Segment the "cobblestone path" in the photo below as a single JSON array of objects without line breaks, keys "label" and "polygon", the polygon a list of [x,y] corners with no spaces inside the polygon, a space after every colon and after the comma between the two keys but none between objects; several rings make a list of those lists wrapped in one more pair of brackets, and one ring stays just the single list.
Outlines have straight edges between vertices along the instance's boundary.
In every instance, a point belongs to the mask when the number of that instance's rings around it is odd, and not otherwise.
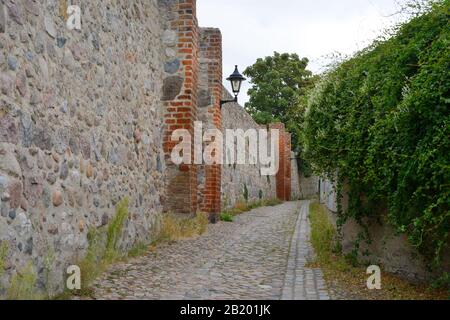
[{"label": "cobblestone path", "polygon": [[310,228],[308,217],[309,211],[309,201],[304,201],[301,206],[300,211],[290,248],[290,251],[282,296],[282,300],[330,300],[326,286],[321,269],[312,269],[306,267],[307,263],[313,259],[314,253],[309,240]]},{"label": "cobblestone path", "polygon": [[300,202],[288,202],[275,207],[262,207],[236,217],[233,223],[221,222],[215,225],[210,225],[207,233],[199,238],[160,245],[157,250],[143,257],[131,260],[127,263],[117,264],[94,283],[94,299],[165,299],[169,300],[188,299],[250,299],[272,300],[287,299],[329,299],[320,270],[305,269],[305,263],[312,254],[308,241],[309,225],[307,219],[309,201]]}]

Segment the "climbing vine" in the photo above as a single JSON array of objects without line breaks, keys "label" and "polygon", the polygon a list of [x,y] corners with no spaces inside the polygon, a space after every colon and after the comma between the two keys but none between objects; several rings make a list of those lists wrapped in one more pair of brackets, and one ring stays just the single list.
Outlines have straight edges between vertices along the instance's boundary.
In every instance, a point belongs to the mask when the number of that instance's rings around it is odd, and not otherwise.
[{"label": "climbing vine", "polygon": [[394,35],[378,40],[371,46],[329,71],[310,95],[302,132],[304,155],[311,163],[315,171],[336,181],[338,193],[342,195],[344,186],[349,195],[349,209],[344,213],[340,207],[341,224],[351,217],[361,222],[367,217],[379,219],[384,211],[388,213],[388,220],[399,232],[407,234],[411,243],[437,265],[449,244],[450,216],[450,29],[449,21],[450,13],[449,0],[445,0],[433,5],[430,10],[399,27]]}]

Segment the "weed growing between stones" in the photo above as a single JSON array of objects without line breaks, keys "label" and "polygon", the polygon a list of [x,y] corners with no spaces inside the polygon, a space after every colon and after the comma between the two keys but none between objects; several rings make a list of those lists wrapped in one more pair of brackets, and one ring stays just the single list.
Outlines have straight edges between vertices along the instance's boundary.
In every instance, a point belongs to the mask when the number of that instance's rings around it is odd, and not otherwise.
[{"label": "weed growing between stones", "polygon": [[139,257],[144,255],[149,252],[150,247],[151,246],[145,243],[139,243],[136,245],[128,252],[127,257],[130,258],[134,258]]},{"label": "weed growing between stones", "polygon": [[85,291],[89,286],[91,282],[103,272],[106,268],[106,264],[104,260],[105,246],[105,237],[101,236],[105,234],[104,228],[103,230],[98,230],[94,228],[91,228],[88,233],[88,241],[89,245],[86,256],[84,258],[78,265],[79,265],[81,273],[81,292],[77,292],[77,294],[86,295]]},{"label": "weed growing between stones", "polygon": [[128,209],[129,201],[127,197],[117,205],[116,214],[113,219],[108,225],[107,236],[107,242],[105,256],[106,261],[113,261],[117,259],[120,255],[118,247],[118,241],[121,235],[124,223],[128,217],[129,214]]},{"label": "weed growing between stones", "polygon": [[1,277],[4,272],[6,262],[5,261],[8,253],[9,247],[7,242],[2,242],[0,246],[0,275]]},{"label": "weed growing between stones", "polygon": [[11,279],[11,283],[7,293],[7,298],[10,300],[36,300],[44,298],[38,294],[36,289],[36,285],[37,277],[36,273],[31,262],[23,269],[17,272]]},{"label": "weed growing between stones", "polygon": [[116,207],[116,214],[107,226],[98,229],[94,228],[90,228],[88,234],[88,240],[89,246],[86,255],[78,265],[79,265],[81,273],[81,290],[75,293],[83,296],[90,295],[91,291],[89,287],[92,282],[96,278],[112,263],[119,260],[125,256],[125,253],[120,252],[118,245],[121,234],[122,234],[123,226],[129,214],[128,207],[129,202],[128,198],[124,198]]},{"label": "weed growing between stones", "polygon": [[54,294],[54,286],[51,280],[52,268],[53,264],[55,260],[55,255],[54,251],[51,247],[44,258],[44,266],[45,286],[48,297],[52,297]]},{"label": "weed growing between stones", "polygon": [[[280,204],[284,202],[278,199],[271,199],[269,200],[262,200],[250,203],[243,201],[241,201],[237,202],[233,208],[226,210],[221,213],[221,219],[222,221],[232,222],[234,216],[247,212],[260,207],[269,206],[275,206]],[[228,220],[222,220],[222,216],[226,219]],[[230,219],[231,217],[231,221],[227,221]]]},{"label": "weed growing between stones", "polygon": [[316,253],[316,262],[320,264],[332,264],[332,267],[342,271],[348,270],[347,264],[344,258],[340,256],[337,259],[332,255],[340,253],[339,246],[336,245],[337,241],[336,242],[337,233],[332,223],[331,223],[325,210],[319,203],[313,203],[310,208],[311,212],[309,219],[311,224],[311,241]]},{"label": "weed growing between stones", "polygon": [[243,200],[236,202],[236,203],[233,208],[229,210],[230,212],[231,213],[235,215],[238,214],[249,211],[248,207],[249,205],[250,204],[246,201],[242,201]]},{"label": "weed growing between stones", "polygon": [[165,242],[163,241],[171,242],[182,239],[190,238],[196,236],[201,235],[207,230],[207,226],[209,222],[207,215],[204,213],[199,213],[193,218],[188,218],[172,214],[168,214],[163,217],[162,225],[157,242]]},{"label": "weed growing between stones", "polygon": [[265,200],[264,202],[264,206],[275,206],[279,205],[283,203],[284,202],[278,199],[268,199],[270,200]]},{"label": "weed growing between stones", "polygon": [[226,222],[233,222],[234,218],[233,215],[227,212],[222,212],[220,216],[220,220]]}]

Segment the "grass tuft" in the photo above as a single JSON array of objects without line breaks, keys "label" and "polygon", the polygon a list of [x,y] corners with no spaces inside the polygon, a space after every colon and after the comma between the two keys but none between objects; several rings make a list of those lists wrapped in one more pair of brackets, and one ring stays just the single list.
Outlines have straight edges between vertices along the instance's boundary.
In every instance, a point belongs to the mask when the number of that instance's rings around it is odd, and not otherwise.
[{"label": "grass tuft", "polygon": [[107,264],[104,258],[105,250],[104,243],[105,243],[102,239],[102,232],[94,228],[90,228],[88,234],[88,240],[89,246],[85,257],[78,264],[80,268],[81,274],[81,290],[75,294],[79,295],[84,296],[90,295],[85,290],[90,287],[91,282],[103,272],[106,268]]},{"label": "grass tuft", "polygon": [[[249,203],[244,201],[238,201],[233,208],[226,210],[221,213],[221,215],[228,219],[228,216],[233,217],[240,214],[250,211],[254,209],[266,206],[276,206],[283,203],[284,202],[278,199],[271,199],[269,200],[262,200]],[[228,220],[224,220],[221,218],[222,221],[226,221]]]},{"label": "grass tuft", "polygon": [[116,213],[112,221],[108,224],[106,249],[105,256],[106,261],[115,261],[120,257],[120,253],[118,248],[118,244],[122,231],[124,223],[129,215],[128,207],[129,203],[129,199],[126,197],[118,204],[116,209]]},{"label": "grass tuft", "polygon": [[17,271],[11,279],[10,286],[8,290],[7,295],[8,300],[38,300],[44,298],[38,294],[36,290],[36,286],[37,276],[31,262],[22,270]]},{"label": "grass tuft", "polygon": [[128,258],[134,258],[142,256],[149,252],[151,246],[145,243],[139,243],[136,245],[128,252],[127,257]]},{"label": "grass tuft", "polygon": [[234,220],[234,216],[231,214],[227,212],[222,212],[220,216],[220,220],[226,222],[233,222]]},{"label": "grass tuft", "polygon": [[0,246],[0,276],[4,273],[5,269],[6,261],[5,262],[8,253],[9,247],[8,243],[5,241],[6,242],[2,242]]},{"label": "grass tuft", "polygon": [[158,238],[157,242],[171,242],[201,235],[206,232],[209,221],[207,215],[204,213],[199,213],[193,218],[189,218],[168,213],[163,217],[162,226]]},{"label": "grass tuft", "polygon": [[264,204],[262,205],[267,206],[275,206],[279,205],[283,203],[284,202],[276,198],[274,199],[264,200],[263,202]]},{"label": "grass tuft", "polygon": [[121,259],[125,254],[121,253],[118,247],[120,237],[122,233],[123,226],[129,214],[128,208],[129,202],[128,198],[124,198],[116,207],[116,214],[107,226],[99,229],[94,228],[90,228],[88,234],[88,240],[89,246],[85,257],[78,263],[81,273],[81,290],[75,292],[76,295],[83,296],[90,296],[92,292],[90,285],[94,280],[106,270],[109,265]]}]

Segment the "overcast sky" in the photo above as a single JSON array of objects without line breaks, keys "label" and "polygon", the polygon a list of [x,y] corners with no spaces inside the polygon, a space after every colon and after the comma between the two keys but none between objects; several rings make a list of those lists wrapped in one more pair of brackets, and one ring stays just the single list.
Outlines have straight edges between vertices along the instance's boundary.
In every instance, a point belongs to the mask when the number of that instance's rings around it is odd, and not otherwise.
[{"label": "overcast sky", "polygon": [[[371,41],[381,34],[384,29],[395,24],[401,17],[397,15],[392,16],[399,8],[395,0],[197,0],[197,5],[199,24],[203,27],[216,27],[221,29],[223,37],[224,73],[224,79],[234,70],[234,65],[238,64],[241,72],[248,66],[253,64],[257,58],[272,55],[273,51],[293,53],[310,59],[310,70],[317,73],[323,70],[328,61],[326,57],[333,53],[351,54],[367,46]],[[248,82],[239,97],[242,104],[248,100],[246,93],[249,86]],[[231,87],[226,82],[226,88]]]}]

